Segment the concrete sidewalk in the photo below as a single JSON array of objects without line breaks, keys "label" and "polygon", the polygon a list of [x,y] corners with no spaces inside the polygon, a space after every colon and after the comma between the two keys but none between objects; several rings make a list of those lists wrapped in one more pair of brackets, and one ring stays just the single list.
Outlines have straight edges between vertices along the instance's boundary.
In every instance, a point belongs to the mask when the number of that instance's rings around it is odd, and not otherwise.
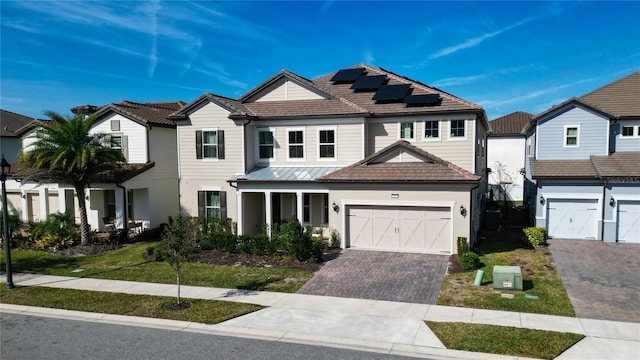
[{"label": "concrete sidewalk", "polygon": [[[379,301],[322,296],[186,286],[181,286],[181,295],[185,298],[231,301],[264,305],[268,308],[215,325],[206,325],[167,320],[87,313],[0,304],[0,311],[27,313],[52,316],[56,314],[95,321],[116,322],[174,329],[251,337],[280,341],[299,342],[318,345],[343,347],[368,351],[434,358],[493,359],[502,358],[494,354],[482,354],[447,349],[424,323],[424,320],[443,322],[459,322],[508,326],[583,334],[585,338],[561,355],[557,359],[640,359],[640,324],[632,323],[510,312],[384,301]],[[24,286],[39,286],[136,294],[171,296],[176,296],[176,285],[40,275],[15,274],[14,284]],[[512,359],[513,355],[502,357]]]}]

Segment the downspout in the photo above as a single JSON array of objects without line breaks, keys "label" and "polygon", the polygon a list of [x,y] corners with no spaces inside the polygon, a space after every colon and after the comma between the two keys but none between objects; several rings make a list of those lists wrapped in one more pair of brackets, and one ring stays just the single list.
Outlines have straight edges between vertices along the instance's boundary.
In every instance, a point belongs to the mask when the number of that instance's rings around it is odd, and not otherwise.
[{"label": "downspout", "polygon": [[123,230],[125,231],[125,235],[128,231],[128,224],[127,207],[128,209],[127,202],[127,189],[120,183],[116,183],[116,186],[122,189],[123,191]]},{"label": "downspout", "polygon": [[607,204],[605,200],[606,200],[606,190],[608,185],[608,181],[605,177],[604,181],[602,199],[602,212],[601,219],[602,217],[601,232],[601,241],[604,241],[604,237],[605,229],[604,231],[605,225],[605,211]]},{"label": "downspout", "polygon": [[[469,210],[470,214],[474,213],[473,209],[474,209],[474,199],[473,193],[474,195],[474,190],[478,189],[480,185],[480,181],[477,185],[470,189],[470,201],[469,205],[470,209]],[[472,216],[471,218],[469,230],[470,230],[470,235],[474,233],[473,230],[473,225],[474,220]],[[476,233],[476,236],[474,244],[474,245],[478,242],[477,235]]]}]

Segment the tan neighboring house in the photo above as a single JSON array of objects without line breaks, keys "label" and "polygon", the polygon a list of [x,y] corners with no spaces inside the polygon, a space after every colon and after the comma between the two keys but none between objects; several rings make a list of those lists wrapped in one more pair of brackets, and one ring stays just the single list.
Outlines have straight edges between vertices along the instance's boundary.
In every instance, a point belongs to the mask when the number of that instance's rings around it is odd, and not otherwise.
[{"label": "tan neighboring house", "polygon": [[238,234],[257,233],[292,216],[328,236],[330,231],[335,231],[343,247],[445,254],[454,253],[456,237],[466,237],[473,244],[480,225],[480,216],[486,190],[486,137],[490,128],[482,107],[435,88],[386,70],[362,64],[310,80],[284,69],[236,100],[206,93],[170,116],[177,124],[180,196],[180,207],[193,215],[227,217],[233,219]]},{"label": "tan neighboring house", "polygon": [[[166,117],[186,104],[181,101],[137,103],[129,100],[97,107],[88,105],[73,107],[72,111],[85,114],[96,113],[97,120],[90,133],[109,133],[113,145],[121,149],[127,160],[118,170],[104,174],[99,183],[91,183],[85,199],[89,224],[93,230],[101,231],[112,225],[119,229],[134,227],[139,230],[155,227],[168,221],[169,216],[175,216],[179,209],[178,192],[176,130],[174,122]],[[42,184],[23,182],[20,187],[23,200],[22,205],[22,220],[37,221],[44,220],[48,214],[59,212],[71,211],[79,222],[79,212],[78,199],[72,186],[67,184],[47,183]],[[23,138],[23,146],[26,150],[35,139],[27,133]]]}]

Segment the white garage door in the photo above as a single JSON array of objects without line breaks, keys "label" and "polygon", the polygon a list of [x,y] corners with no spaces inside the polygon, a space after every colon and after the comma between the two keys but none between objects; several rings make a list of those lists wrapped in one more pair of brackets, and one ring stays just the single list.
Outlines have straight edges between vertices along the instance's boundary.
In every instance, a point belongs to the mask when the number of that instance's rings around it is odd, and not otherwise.
[{"label": "white garage door", "polygon": [[618,210],[618,222],[617,237],[618,241],[640,243],[640,201],[619,201]]},{"label": "white garage door", "polygon": [[452,244],[450,226],[451,221],[449,208],[413,207],[350,207],[347,212],[349,241],[349,246],[354,248],[414,252],[443,253],[450,253]]},{"label": "white garage door", "polygon": [[598,228],[598,211],[597,200],[585,199],[560,199],[556,200],[549,200],[547,219],[547,226],[548,236],[554,238],[583,239],[596,239]]}]

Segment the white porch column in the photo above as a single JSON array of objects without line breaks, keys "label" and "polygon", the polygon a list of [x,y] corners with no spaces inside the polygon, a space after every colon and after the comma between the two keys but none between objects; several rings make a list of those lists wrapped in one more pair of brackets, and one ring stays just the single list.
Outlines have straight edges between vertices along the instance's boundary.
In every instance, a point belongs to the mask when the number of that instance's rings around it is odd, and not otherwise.
[{"label": "white porch column", "polygon": [[65,213],[67,210],[66,201],[66,189],[62,188],[58,188],[58,211],[61,213]]},{"label": "white porch column", "polygon": [[124,211],[126,204],[124,198],[125,194],[123,189],[119,187],[115,189],[115,197],[116,219],[116,225],[115,223],[117,229],[123,229],[125,224],[126,219],[124,217]]},{"label": "white porch column", "polygon": [[49,212],[49,189],[45,187],[40,187],[39,190],[39,211],[40,221],[44,221],[47,219]]},{"label": "white porch column", "polygon": [[265,200],[265,223],[267,226],[267,235],[271,237],[271,233],[272,211],[272,206],[271,193],[270,191],[266,191],[264,192]]},{"label": "white porch column", "polygon": [[301,224],[303,223],[303,197],[303,192],[299,190],[296,194],[297,205],[296,209],[297,211],[297,215],[296,215],[298,219]]},{"label": "white porch column", "polygon": [[243,235],[243,219],[244,215],[243,210],[243,194],[242,192],[238,191],[236,195],[237,197],[237,217],[236,215],[237,223],[237,235]]},{"label": "white porch column", "polygon": [[29,206],[27,193],[23,191],[21,191],[21,220],[26,221],[30,220],[28,217]]}]

